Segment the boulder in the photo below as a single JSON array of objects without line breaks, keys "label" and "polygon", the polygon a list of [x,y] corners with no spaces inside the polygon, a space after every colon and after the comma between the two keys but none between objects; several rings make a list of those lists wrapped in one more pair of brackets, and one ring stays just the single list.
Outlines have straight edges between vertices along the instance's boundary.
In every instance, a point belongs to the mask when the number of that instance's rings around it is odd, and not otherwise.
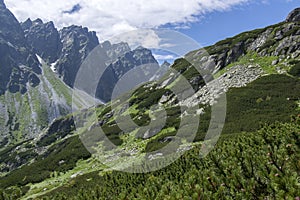
[{"label": "boulder", "polygon": [[295,9],[291,12],[289,14],[286,20],[286,22],[295,22],[300,21],[300,8],[297,8]]}]

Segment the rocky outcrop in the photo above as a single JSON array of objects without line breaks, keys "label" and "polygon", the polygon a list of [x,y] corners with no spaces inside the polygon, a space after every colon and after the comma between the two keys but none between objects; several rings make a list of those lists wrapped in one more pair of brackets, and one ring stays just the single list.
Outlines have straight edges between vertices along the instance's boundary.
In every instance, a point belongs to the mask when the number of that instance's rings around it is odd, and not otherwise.
[{"label": "rocky outcrop", "polygon": [[58,58],[61,52],[62,47],[62,43],[61,43],[59,34],[57,30],[52,22],[43,23],[42,19],[37,19],[33,21],[30,20],[32,19],[27,19],[25,22],[21,23],[22,29],[24,30],[26,41],[29,46],[30,47],[32,52],[36,52],[43,60],[49,63],[54,63]]},{"label": "rocky outcrop", "polygon": [[300,8],[298,8],[294,9],[291,13],[290,12],[286,20],[286,22],[295,22],[300,21]]},{"label": "rocky outcrop", "polygon": [[61,29],[59,32],[62,43],[62,50],[58,62],[55,66],[57,72],[62,78],[65,83],[70,86],[73,87],[77,72],[83,61],[88,55],[99,43],[98,39],[95,32],[91,32],[86,28],[81,27],[83,26],[77,26],[74,25]]},{"label": "rocky outcrop", "polygon": [[46,133],[46,135],[53,135],[53,134],[61,132],[62,133],[68,133],[73,130],[75,129],[75,125],[73,117],[69,117],[67,118],[63,118],[55,120],[49,127]]},{"label": "rocky outcrop", "polygon": [[203,69],[208,70],[212,73],[214,73],[228,65],[238,61],[239,58],[250,52],[254,52],[262,56],[274,56],[285,57],[292,54],[294,58],[300,55],[300,26],[299,22],[300,10],[299,7],[290,13],[286,21],[281,23],[264,28],[242,33],[234,37],[226,39],[217,43],[216,44],[205,48],[206,52],[202,49],[188,53],[186,56],[187,60],[194,64],[199,65]]}]

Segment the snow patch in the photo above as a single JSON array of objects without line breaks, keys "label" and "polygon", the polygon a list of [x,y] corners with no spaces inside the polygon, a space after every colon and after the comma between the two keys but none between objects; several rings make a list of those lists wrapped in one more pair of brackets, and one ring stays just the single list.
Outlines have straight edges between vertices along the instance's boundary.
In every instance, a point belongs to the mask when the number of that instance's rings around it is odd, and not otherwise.
[{"label": "snow patch", "polygon": [[16,48],[12,43],[8,42],[7,41],[7,45],[13,48]]},{"label": "snow patch", "polygon": [[51,64],[50,65],[50,69],[54,72],[56,72],[56,68],[55,67],[58,62],[58,59],[57,61]]},{"label": "snow patch", "polygon": [[40,64],[44,63],[44,61],[37,53],[36,56]]}]

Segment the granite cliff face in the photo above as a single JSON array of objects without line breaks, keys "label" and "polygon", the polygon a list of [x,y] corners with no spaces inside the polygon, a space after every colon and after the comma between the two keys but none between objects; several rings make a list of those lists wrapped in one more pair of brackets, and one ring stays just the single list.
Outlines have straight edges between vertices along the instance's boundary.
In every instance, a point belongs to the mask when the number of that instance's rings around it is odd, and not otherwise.
[{"label": "granite cliff face", "polygon": [[54,63],[58,58],[61,52],[62,47],[62,43],[61,43],[59,34],[57,30],[52,22],[43,23],[42,19],[37,19],[33,21],[30,20],[32,19],[28,19],[24,22],[20,24],[24,32],[27,44],[28,44],[32,52],[34,52],[40,56],[42,58],[48,63]]},{"label": "granite cliff face", "polygon": [[0,26],[0,79],[0,94],[4,94],[7,90],[13,93],[20,92],[23,94],[27,91],[27,83],[34,87],[38,85],[40,81],[37,75],[41,73],[41,70],[39,66],[39,63],[34,53],[31,52],[28,48],[23,31],[19,23],[12,13],[7,9],[3,1],[0,1],[0,19],[1,17]]},{"label": "granite cliff face", "polygon": [[[130,80],[135,79],[136,82],[143,81],[147,81],[151,79],[151,75],[150,77],[144,76],[148,73],[153,74],[158,70],[159,70],[159,66],[151,51],[145,48],[141,47],[136,48],[136,49],[131,51],[127,44],[124,47],[124,43],[121,43],[114,46],[110,46],[111,50],[107,52],[108,57],[117,57],[116,55],[120,56],[115,60],[110,60],[114,62],[112,62],[108,65],[106,70],[103,75],[100,79],[96,92],[96,97],[106,102],[111,100],[113,90],[119,80],[127,73],[133,70],[130,75]],[[128,89],[124,89],[123,92],[118,93],[121,94],[133,88],[129,87]],[[129,81],[134,85],[136,85],[132,82],[128,79],[126,80]],[[120,49],[117,52],[116,49]]]},{"label": "granite cliff face", "polygon": [[60,36],[62,43],[62,50],[57,62],[55,66],[56,71],[61,77],[64,82],[71,87],[73,87],[74,81],[76,77],[77,72],[83,61],[88,55],[99,43],[98,39],[95,32],[91,32],[86,28],[79,26],[71,25],[73,26],[66,27],[59,31]]}]

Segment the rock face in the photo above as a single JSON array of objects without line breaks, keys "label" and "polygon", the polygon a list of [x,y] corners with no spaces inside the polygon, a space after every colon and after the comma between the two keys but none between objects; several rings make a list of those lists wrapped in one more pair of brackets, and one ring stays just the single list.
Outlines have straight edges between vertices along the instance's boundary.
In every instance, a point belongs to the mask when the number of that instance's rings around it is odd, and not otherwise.
[{"label": "rock face", "polygon": [[[131,74],[130,73],[130,78],[138,81],[139,78],[144,78],[146,73],[156,71],[159,69],[159,66],[151,51],[143,47],[139,47],[135,50],[131,51],[129,47],[127,48],[128,44],[124,46],[124,43],[119,43],[121,44],[114,46],[116,47],[111,46],[111,51],[108,51],[108,55],[113,55],[112,57],[116,57],[115,55],[121,54],[115,61],[108,65],[106,70],[100,80],[97,89],[96,93],[96,97],[106,102],[111,100],[113,90],[117,82],[127,73],[131,70],[135,68]],[[116,54],[114,53],[117,52],[113,49],[122,49]],[[152,77],[148,77],[148,81]]]},{"label": "rock face", "polygon": [[5,4],[1,0],[0,5],[0,64],[0,94],[4,94],[7,90],[13,93],[19,92],[24,93],[27,91],[27,82],[32,86],[38,86],[40,79],[36,76],[42,72],[39,66],[39,63],[35,55],[28,49],[24,35],[23,31],[19,23],[12,13],[6,8]]},{"label": "rock face", "polygon": [[28,19],[23,23],[21,23],[22,29],[24,30],[25,36],[27,43],[31,49],[31,51],[35,52],[45,61],[49,63],[54,63],[58,58],[61,52],[62,47],[62,43],[61,43],[59,34],[57,30],[52,22],[43,23],[43,21],[39,19],[37,19],[33,21],[30,20],[32,19]]},{"label": "rock face", "polygon": [[286,20],[288,22],[295,22],[300,21],[300,8],[297,8],[293,10],[288,16]]},{"label": "rock face", "polygon": [[91,32],[86,28],[79,26],[72,25],[61,30],[59,32],[62,43],[62,49],[60,57],[58,62],[55,66],[57,72],[62,78],[65,83],[73,88],[74,81],[76,77],[77,72],[83,61],[88,55],[99,43],[98,39],[95,32]]}]

